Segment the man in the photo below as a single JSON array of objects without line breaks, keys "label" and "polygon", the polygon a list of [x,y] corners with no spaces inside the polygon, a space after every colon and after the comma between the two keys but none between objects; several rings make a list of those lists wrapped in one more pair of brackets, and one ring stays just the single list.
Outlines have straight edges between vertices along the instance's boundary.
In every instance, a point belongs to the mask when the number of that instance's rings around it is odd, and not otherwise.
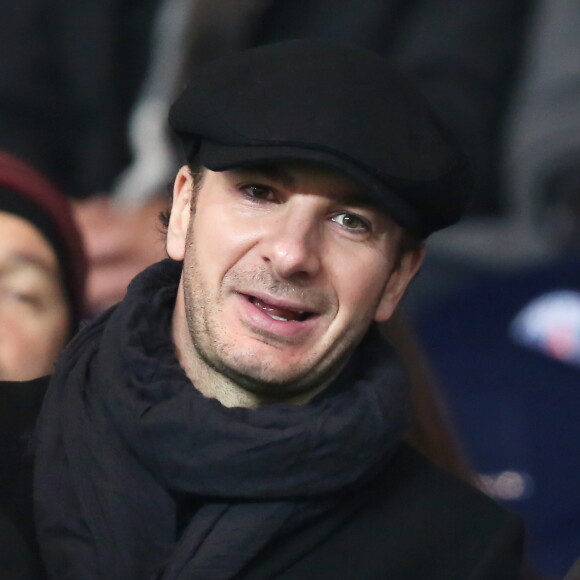
[{"label": "man", "polygon": [[292,41],[236,54],[195,71],[192,82],[173,107],[170,121],[183,143],[189,161],[177,174],[167,236],[168,259],[136,277],[125,299],[79,333],[59,362],[46,394],[36,434],[35,513],[42,559],[50,578],[188,579],[327,578],[516,578],[521,535],[518,522],[477,491],[439,471],[400,441],[408,420],[403,380],[372,322],[388,320],[422,261],[424,237],[458,219],[465,187],[465,167],[460,156],[417,92],[378,56],[356,47],[327,41]]}]

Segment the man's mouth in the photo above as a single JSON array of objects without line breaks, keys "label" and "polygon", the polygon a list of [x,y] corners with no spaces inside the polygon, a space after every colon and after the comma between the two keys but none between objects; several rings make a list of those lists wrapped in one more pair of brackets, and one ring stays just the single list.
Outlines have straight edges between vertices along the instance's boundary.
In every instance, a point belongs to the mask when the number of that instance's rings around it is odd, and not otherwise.
[{"label": "man's mouth", "polygon": [[272,304],[266,301],[253,296],[247,296],[248,300],[256,307],[260,309],[271,318],[274,320],[284,322],[302,322],[313,316],[314,312],[287,307],[280,307],[282,306]]}]

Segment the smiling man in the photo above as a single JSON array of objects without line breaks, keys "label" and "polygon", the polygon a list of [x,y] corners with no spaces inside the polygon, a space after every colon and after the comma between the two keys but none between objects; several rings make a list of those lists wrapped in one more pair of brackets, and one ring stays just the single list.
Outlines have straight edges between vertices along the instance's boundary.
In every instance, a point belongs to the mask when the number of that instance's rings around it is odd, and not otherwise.
[{"label": "smiling man", "polygon": [[64,580],[110,578],[127,580],[300,579],[510,579],[518,575],[520,524],[478,491],[440,471],[401,441],[409,419],[405,380],[373,324],[389,319],[421,263],[427,235],[458,220],[466,187],[464,159],[414,88],[378,56],[347,44],[313,40],[282,43],[236,54],[197,70],[171,111],[170,123],[183,144],[187,162],[177,173],[167,231],[168,258],[135,278],[124,300],[83,329],[62,356],[49,385],[36,432],[34,482],[36,526],[42,559],[49,578]]},{"label": "smiling man", "polygon": [[198,176],[201,185],[196,189],[190,169],[186,166],[177,174],[175,197],[168,235],[168,253],[174,259],[185,263],[173,319],[173,335],[182,367],[204,395],[217,397],[226,406],[253,406],[273,401],[304,402],[322,390],[337,376],[373,320],[387,321],[422,259],[422,245],[398,255],[404,231],[384,211],[368,203],[360,186],[350,178],[322,166],[287,161],[275,164],[218,172],[207,170]]}]

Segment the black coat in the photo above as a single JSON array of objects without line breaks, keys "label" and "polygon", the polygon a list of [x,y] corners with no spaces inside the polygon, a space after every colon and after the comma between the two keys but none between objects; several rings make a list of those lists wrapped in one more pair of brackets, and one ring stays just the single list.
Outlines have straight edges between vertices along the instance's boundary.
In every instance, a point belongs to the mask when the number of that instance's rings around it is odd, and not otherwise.
[{"label": "black coat", "polygon": [[[508,580],[517,577],[521,550],[521,526],[516,518],[506,513],[483,494],[439,469],[404,443],[399,449],[383,473],[342,503],[341,510],[269,545],[242,573],[239,580],[303,580],[327,578],[335,580],[405,579],[454,580]],[[34,540],[32,506],[32,463],[28,442],[47,382],[41,379],[27,383],[0,383],[0,424],[2,432],[0,503],[0,545],[11,546],[9,555],[5,549],[0,560],[0,578],[38,578],[37,548]],[[335,529],[335,518],[345,522]]]},{"label": "black coat", "polygon": [[241,578],[245,580],[276,578],[280,580],[313,580],[323,578],[346,580],[423,580],[506,580],[518,577],[521,531],[518,521],[505,513],[487,498],[469,486],[442,472],[409,447],[403,444],[384,473],[365,490],[365,500],[336,532],[318,542],[328,522],[324,520],[300,534],[279,543],[261,555]]}]

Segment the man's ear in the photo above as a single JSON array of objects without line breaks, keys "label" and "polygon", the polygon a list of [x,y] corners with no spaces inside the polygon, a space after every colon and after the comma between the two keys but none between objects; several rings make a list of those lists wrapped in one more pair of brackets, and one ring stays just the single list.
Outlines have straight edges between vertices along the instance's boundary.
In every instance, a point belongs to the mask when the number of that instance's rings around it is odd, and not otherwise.
[{"label": "man's ear", "polygon": [[397,305],[403,296],[409,284],[420,268],[424,258],[425,252],[424,244],[419,247],[405,252],[401,259],[399,267],[393,270],[386,285],[383,295],[375,313],[374,321],[378,322],[385,322],[391,317]]},{"label": "man's ear", "polygon": [[187,234],[189,227],[189,223],[191,216],[191,208],[193,189],[194,187],[193,178],[187,166],[182,166],[175,179],[173,190],[173,200],[167,232],[166,245],[167,253],[169,257],[177,261],[182,261],[184,258]]}]

